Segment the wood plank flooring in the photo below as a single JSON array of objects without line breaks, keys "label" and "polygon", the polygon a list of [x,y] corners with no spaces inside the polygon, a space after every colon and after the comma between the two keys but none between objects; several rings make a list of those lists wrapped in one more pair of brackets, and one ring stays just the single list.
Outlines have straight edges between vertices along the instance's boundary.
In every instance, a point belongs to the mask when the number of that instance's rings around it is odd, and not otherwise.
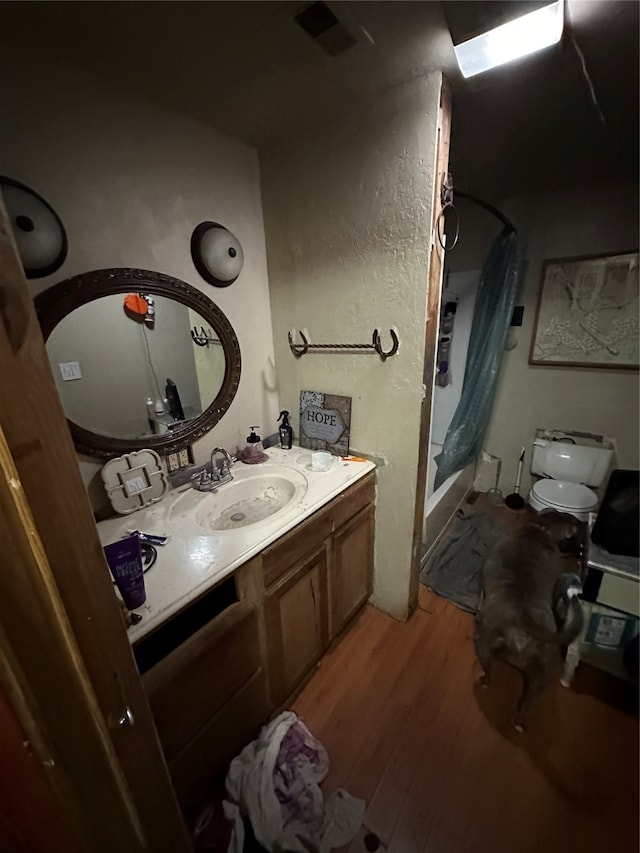
[{"label": "wood plank flooring", "polygon": [[531,728],[521,736],[509,723],[521,686],[518,672],[497,664],[490,689],[483,689],[474,684],[478,671],[473,644],[474,618],[420,586],[420,607],[407,623],[400,623],[368,605],[341,643],[330,652],[292,707],[328,750],[332,766],[323,787],[328,795],[339,786],[366,801],[365,827],[347,850],[354,853],[365,851],[365,833],[375,833],[388,853],[557,853],[638,850],[638,722],[633,713],[612,703],[616,696],[585,664],[579,667],[574,686],[567,691],[557,680],[542,698]]}]

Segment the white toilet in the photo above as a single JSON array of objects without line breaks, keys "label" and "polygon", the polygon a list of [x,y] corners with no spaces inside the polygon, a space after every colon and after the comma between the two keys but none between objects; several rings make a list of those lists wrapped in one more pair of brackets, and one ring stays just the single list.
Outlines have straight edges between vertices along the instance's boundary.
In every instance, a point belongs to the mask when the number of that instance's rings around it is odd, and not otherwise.
[{"label": "white toilet", "polygon": [[542,478],[533,485],[528,497],[528,503],[538,511],[551,509],[571,514],[581,520],[588,520],[588,514],[596,509],[599,501],[598,496],[588,486],[599,487],[608,473],[613,451],[609,449],[579,445],[565,441],[536,438],[533,443],[531,471]]}]

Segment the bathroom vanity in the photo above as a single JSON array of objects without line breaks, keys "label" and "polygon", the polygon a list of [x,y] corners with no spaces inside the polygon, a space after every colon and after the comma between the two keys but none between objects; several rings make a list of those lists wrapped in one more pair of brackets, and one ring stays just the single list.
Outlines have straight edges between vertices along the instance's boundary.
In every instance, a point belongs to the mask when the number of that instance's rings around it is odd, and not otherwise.
[{"label": "bathroom vanity", "polygon": [[[335,461],[328,472],[308,471],[308,453],[295,448],[291,451],[268,450],[269,462],[256,466],[234,465],[234,481],[211,497],[193,490],[170,492],[160,503],[132,515],[98,524],[102,544],[113,542],[131,528],[171,535],[146,578],[147,600],[138,611],[144,619],[128,631],[179,802],[188,816],[201,805],[203,796],[233,758],[272,715],[291,702],[328,648],[368,599],[372,586],[375,472],[373,463]],[[266,483],[265,499],[277,498],[280,478],[290,483],[291,496],[286,505],[261,520],[232,529],[217,529],[230,517],[227,510],[250,506],[245,495],[259,493]],[[213,508],[218,495],[227,508]]]},{"label": "bathroom vanity", "polygon": [[[145,578],[146,602],[135,611],[143,618],[127,632],[178,798],[184,813],[191,816],[221,772],[273,713],[291,701],[324,652],[370,595],[373,558],[374,464],[334,459],[327,471],[311,470],[311,453],[295,447],[289,450],[269,449],[266,463],[233,466],[233,479],[213,491],[206,475],[195,487],[176,488],[148,507],[97,524],[102,546],[117,542],[132,529],[170,536]],[[44,291],[34,300],[55,378],[64,359],[58,347],[71,347],[88,383],[91,366],[100,392],[88,398],[60,380],[58,387],[76,449],[100,460],[152,450],[162,455],[179,453],[211,431],[231,405],[240,384],[241,362],[239,341],[226,315],[201,290],[165,274],[142,269],[111,268],[78,275]],[[135,369],[140,327],[127,312],[127,296],[133,292],[154,298],[153,345],[156,359],[172,354],[168,368],[174,394],[181,400],[171,430],[161,431],[144,402],[148,395],[145,369]],[[121,357],[112,391],[105,390],[102,352]],[[74,337],[78,324],[76,311],[82,311],[82,335]],[[107,402],[118,396],[117,410]],[[133,712],[122,725],[132,725]]]}]

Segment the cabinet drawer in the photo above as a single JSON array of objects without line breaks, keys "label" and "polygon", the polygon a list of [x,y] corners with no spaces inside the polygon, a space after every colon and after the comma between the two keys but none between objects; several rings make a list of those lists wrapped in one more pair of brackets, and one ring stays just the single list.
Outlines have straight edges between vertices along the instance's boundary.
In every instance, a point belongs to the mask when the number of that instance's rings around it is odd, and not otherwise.
[{"label": "cabinet drawer", "polygon": [[602,576],[596,600],[609,607],[640,617],[639,585],[637,580],[606,572]]},{"label": "cabinet drawer", "polygon": [[330,510],[321,509],[297,526],[273,545],[265,549],[262,554],[263,575],[265,586],[269,586],[287,572],[290,568],[323,543],[330,535],[332,527]]},{"label": "cabinet drawer", "polygon": [[332,530],[339,528],[358,512],[366,506],[374,501],[375,493],[375,473],[371,472],[349,489],[335,498],[331,505],[332,515]]},{"label": "cabinet drawer", "polygon": [[244,601],[234,604],[146,673],[143,680],[165,755],[168,761],[191,739],[253,674],[260,667],[257,611]]}]

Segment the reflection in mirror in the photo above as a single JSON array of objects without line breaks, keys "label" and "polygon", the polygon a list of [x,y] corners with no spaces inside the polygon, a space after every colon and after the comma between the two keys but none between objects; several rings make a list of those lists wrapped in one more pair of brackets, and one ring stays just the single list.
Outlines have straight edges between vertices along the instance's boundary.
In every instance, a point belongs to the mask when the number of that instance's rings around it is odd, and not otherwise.
[{"label": "reflection in mirror", "polygon": [[[124,296],[117,294],[103,297],[73,310],[53,330],[47,341],[47,349],[56,384],[68,418],[83,428],[102,435],[120,438],[139,438],[165,433],[184,421],[198,417],[213,401],[220,390],[225,372],[225,356],[220,342],[203,347],[194,345],[190,329],[210,326],[206,320],[186,306],[166,297],[154,296],[154,325],[138,321],[124,311]],[[65,379],[69,374],[78,378]]]},{"label": "reflection in mirror", "polygon": [[129,269],[110,269],[76,276],[40,294],[35,301],[56,383],[78,451],[107,458],[125,452],[148,447],[167,453],[185,446],[206,433],[221,418],[235,396],[240,376],[240,352],[236,334],[222,311],[201,292],[182,281],[150,271]]}]

